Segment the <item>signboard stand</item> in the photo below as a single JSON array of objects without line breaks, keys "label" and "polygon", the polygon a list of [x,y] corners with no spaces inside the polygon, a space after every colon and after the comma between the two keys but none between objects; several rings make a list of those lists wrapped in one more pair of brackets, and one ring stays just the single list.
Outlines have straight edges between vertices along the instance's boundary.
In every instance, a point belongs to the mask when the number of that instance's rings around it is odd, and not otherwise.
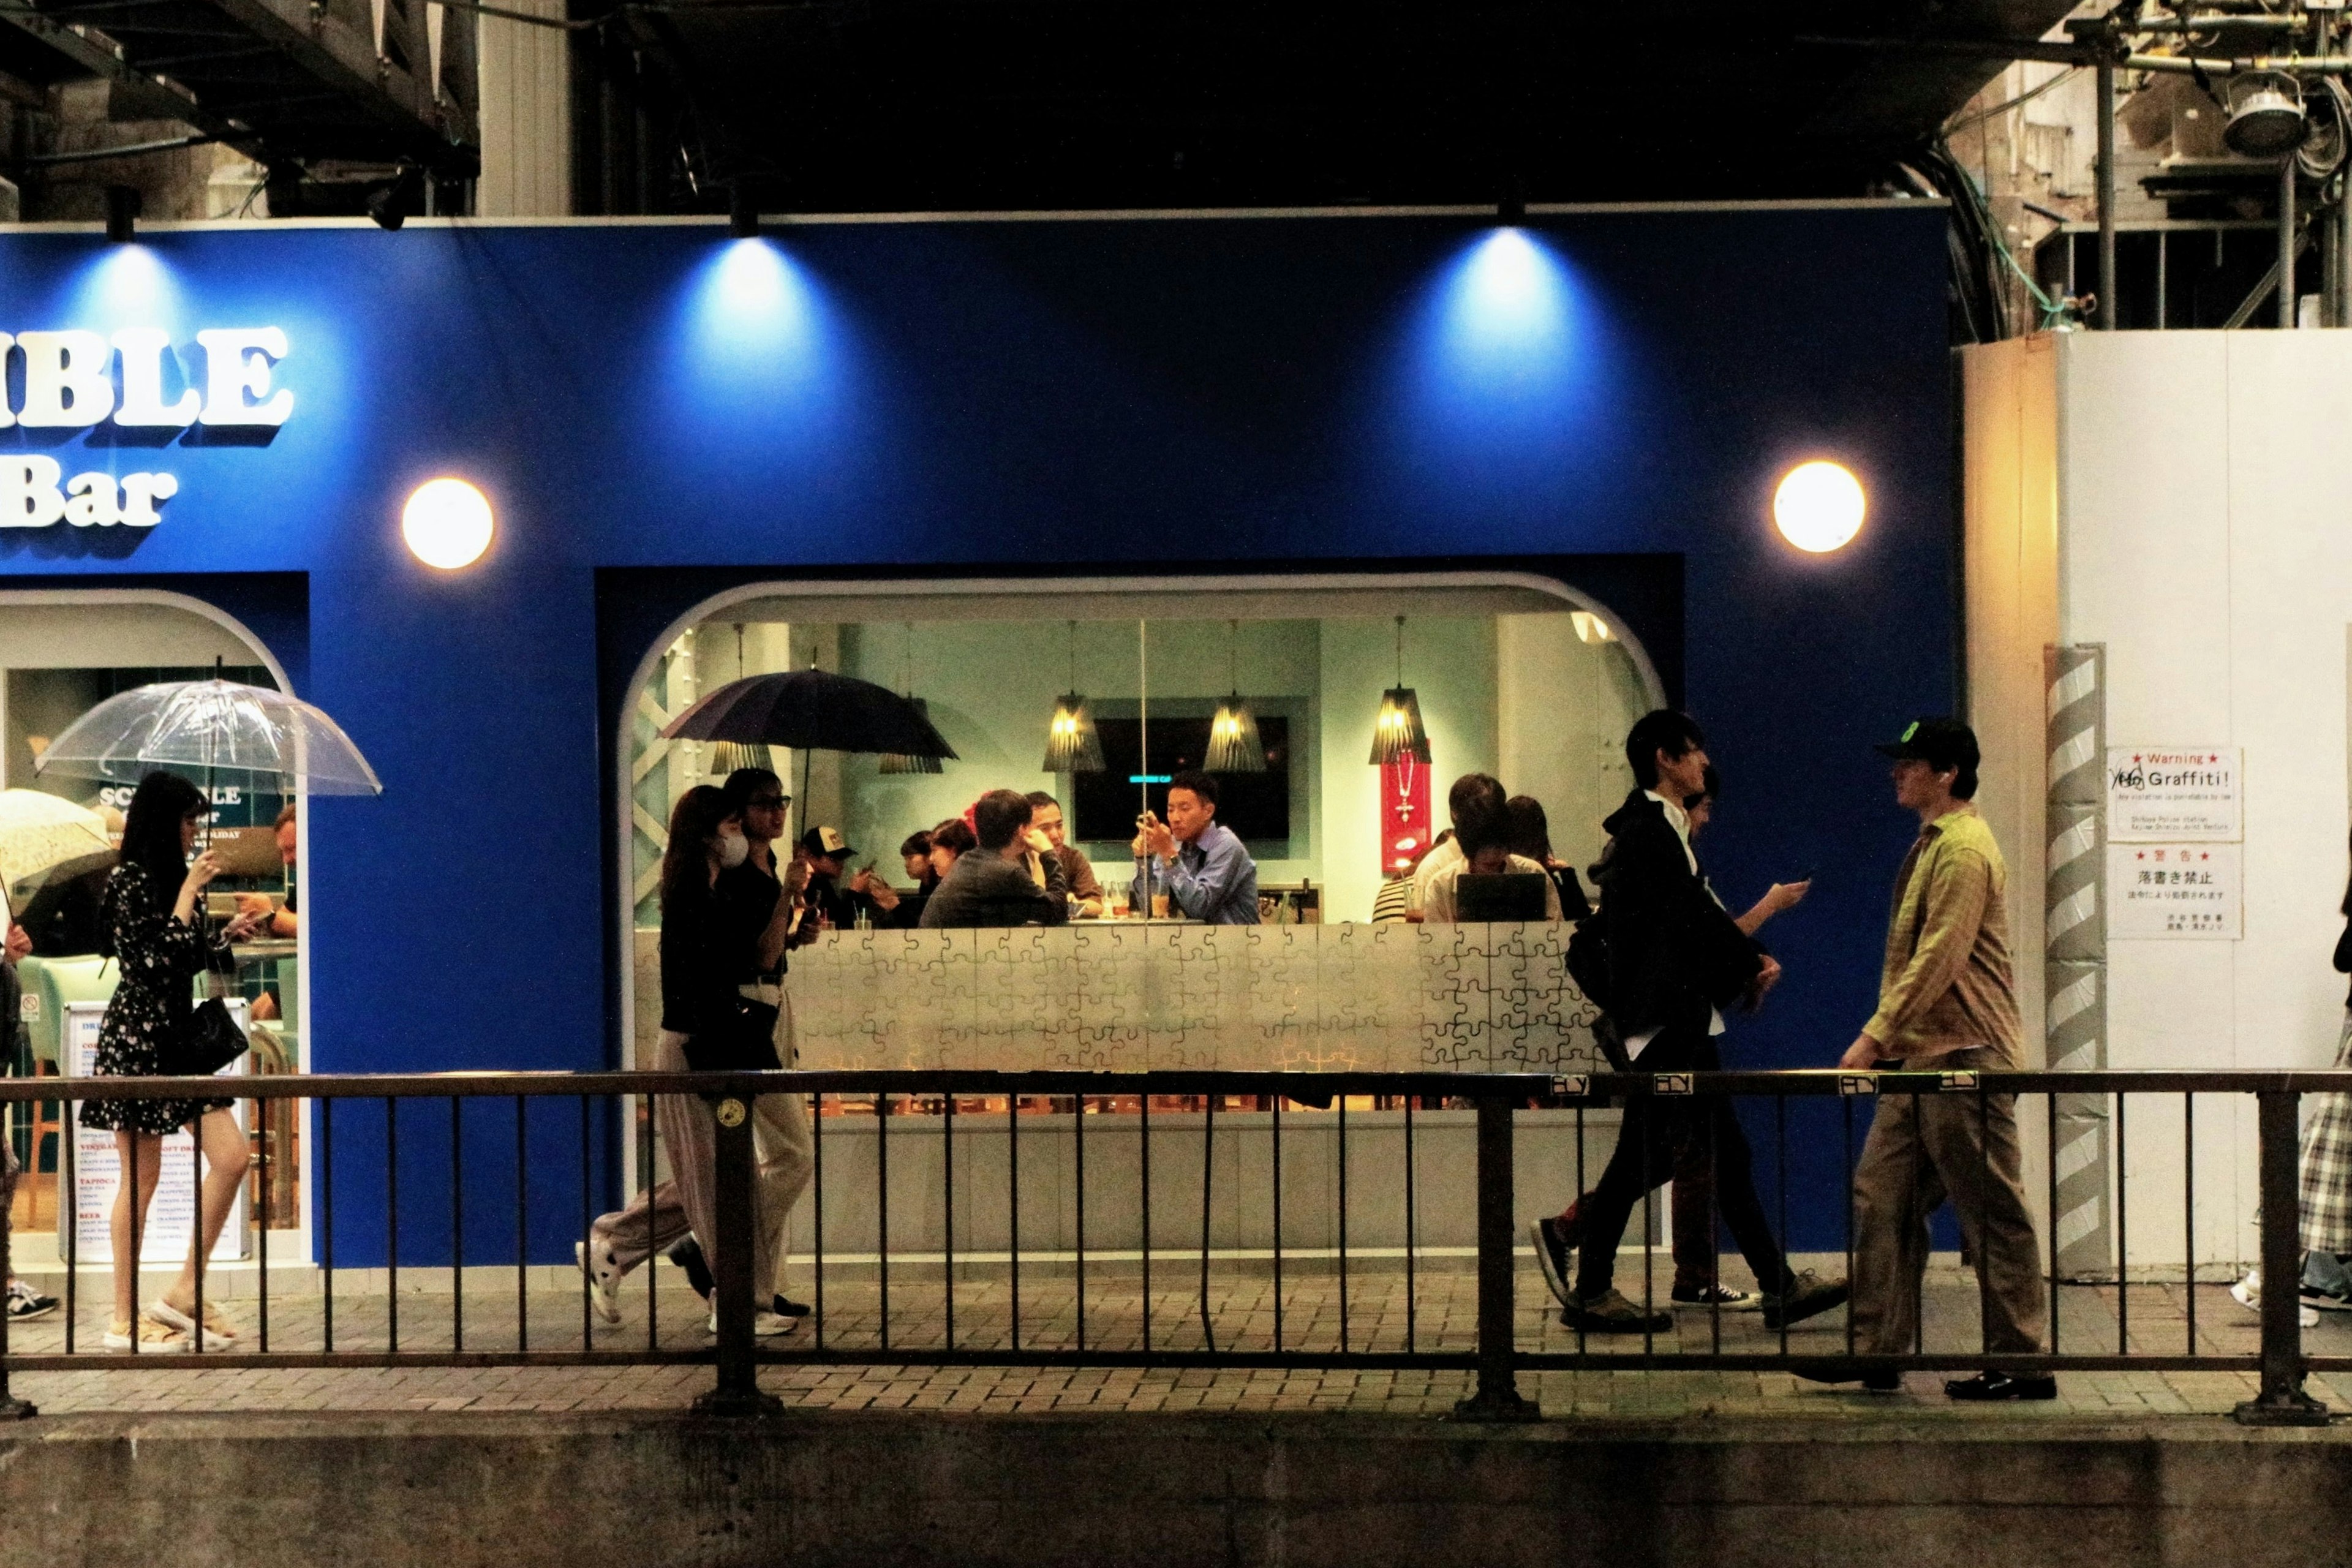
[{"label": "signboard stand", "polygon": [[[121,1173],[114,1131],[80,1125],[77,1106],[73,1127],[73,1219],[78,1263],[111,1263],[110,1216]],[[179,1266],[187,1257],[196,1215],[195,1151],[194,1136],[184,1129],[164,1137],[158,1183],[140,1235],[142,1267]],[[75,1077],[92,1077],[104,1002],[78,1000],[65,1006],[63,1058]],[[214,1263],[240,1260],[250,1255],[248,1190],[242,1183],[211,1257]],[[226,1004],[240,1029],[247,1026],[245,999],[231,996]],[[230,1110],[241,1131],[248,1131],[249,1101],[237,1100]],[[243,1076],[248,1057],[241,1056],[220,1073],[224,1078]],[[62,1215],[58,1228],[58,1258],[66,1259],[67,1228]]]}]

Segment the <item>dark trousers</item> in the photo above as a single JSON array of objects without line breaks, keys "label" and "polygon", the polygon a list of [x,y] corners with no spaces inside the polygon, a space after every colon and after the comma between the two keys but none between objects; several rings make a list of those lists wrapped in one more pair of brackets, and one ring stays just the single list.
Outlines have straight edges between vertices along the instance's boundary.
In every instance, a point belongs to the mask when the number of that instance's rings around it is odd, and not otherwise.
[{"label": "dark trousers", "polygon": [[[1678,1154],[1687,1147],[1713,1148],[1717,1208],[1763,1290],[1779,1293],[1786,1284],[1787,1268],[1754,1186],[1750,1149],[1727,1098],[1715,1096],[1685,1098],[1639,1095],[1628,1100],[1613,1154],[1589,1199],[1579,1206],[1585,1222],[1577,1286],[1577,1295],[1589,1299],[1611,1289],[1616,1252],[1635,1205],[1675,1173]],[[1638,1072],[1706,1071],[1719,1068],[1715,1041],[1702,1031],[1668,1029],[1654,1038],[1634,1065]]]}]

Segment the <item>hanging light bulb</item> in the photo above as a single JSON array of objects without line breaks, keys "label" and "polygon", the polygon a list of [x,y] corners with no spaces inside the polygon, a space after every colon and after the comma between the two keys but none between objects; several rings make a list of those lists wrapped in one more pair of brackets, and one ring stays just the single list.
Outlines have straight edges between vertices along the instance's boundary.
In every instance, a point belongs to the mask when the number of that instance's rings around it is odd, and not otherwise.
[{"label": "hanging light bulb", "polygon": [[1237,647],[1238,619],[1229,621],[1229,679],[1233,689],[1228,699],[1220,702],[1212,721],[1209,743],[1204,759],[1204,770],[1213,773],[1261,773],[1266,771],[1266,761],[1256,719],[1237,690]]},{"label": "hanging light bulb", "polygon": [[1085,696],[1076,690],[1076,620],[1069,621],[1071,689],[1057,699],[1049,725],[1048,742],[1043,765],[1044,772],[1060,773],[1105,772],[1108,763]]},{"label": "hanging light bulb", "polygon": [[1402,645],[1405,616],[1396,616],[1398,677],[1396,685],[1384,692],[1376,722],[1370,760],[1375,765],[1392,763],[1408,758],[1425,764],[1431,762],[1430,742],[1423,722],[1415,690],[1403,685],[1402,671]]},{"label": "hanging light bulb", "polygon": [[[879,756],[877,773],[888,775],[917,774],[940,774],[944,771],[941,758],[927,755],[918,756],[895,753],[884,753]],[[912,641],[913,630],[911,622],[905,625],[906,647],[902,670],[902,679],[906,685],[908,700],[928,723],[928,705],[924,700],[914,698],[911,694],[913,649]]]}]

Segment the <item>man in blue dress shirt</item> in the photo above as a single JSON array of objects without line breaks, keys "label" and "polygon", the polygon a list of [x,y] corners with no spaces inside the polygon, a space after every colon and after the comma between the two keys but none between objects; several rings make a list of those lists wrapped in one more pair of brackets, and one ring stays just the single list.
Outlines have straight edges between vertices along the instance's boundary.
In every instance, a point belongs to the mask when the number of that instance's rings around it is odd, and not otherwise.
[{"label": "man in blue dress shirt", "polygon": [[1214,820],[1219,788],[1213,776],[1195,770],[1175,773],[1169,787],[1165,824],[1146,811],[1136,843],[1139,871],[1131,892],[1139,909],[1149,910],[1154,890],[1167,892],[1174,911],[1204,923],[1236,925],[1259,923],[1256,868],[1238,836]]}]

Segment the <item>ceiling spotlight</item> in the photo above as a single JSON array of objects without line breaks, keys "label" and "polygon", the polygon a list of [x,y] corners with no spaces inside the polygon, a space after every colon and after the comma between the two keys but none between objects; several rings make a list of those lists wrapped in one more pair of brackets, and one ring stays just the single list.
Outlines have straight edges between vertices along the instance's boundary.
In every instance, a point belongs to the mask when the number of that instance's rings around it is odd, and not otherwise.
[{"label": "ceiling spotlight", "polygon": [[107,237],[111,243],[127,244],[135,239],[136,220],[142,214],[143,206],[142,192],[137,187],[117,184],[105,187],[107,215],[105,230]]},{"label": "ceiling spotlight", "polygon": [[1791,545],[1811,553],[1828,553],[1847,545],[1859,532],[1866,512],[1866,499],[1860,481],[1850,469],[1832,461],[1813,460],[1797,465],[1781,479],[1773,499],[1773,516],[1778,530]]},{"label": "ceiling spotlight", "polygon": [[380,186],[368,196],[365,205],[367,215],[380,227],[387,231],[398,231],[413,210],[419,207],[424,191],[424,175],[414,164],[403,167],[394,178]]},{"label": "ceiling spotlight", "polygon": [[2224,143],[2234,153],[2252,158],[2273,158],[2291,153],[2302,144],[2309,130],[2301,85],[2294,77],[2281,72],[2248,72],[2231,78],[2227,92],[2229,118],[2223,132]]},{"label": "ceiling spotlight", "polygon": [[755,195],[745,182],[739,179],[730,185],[730,232],[738,239],[756,238],[761,231],[761,222]]}]

